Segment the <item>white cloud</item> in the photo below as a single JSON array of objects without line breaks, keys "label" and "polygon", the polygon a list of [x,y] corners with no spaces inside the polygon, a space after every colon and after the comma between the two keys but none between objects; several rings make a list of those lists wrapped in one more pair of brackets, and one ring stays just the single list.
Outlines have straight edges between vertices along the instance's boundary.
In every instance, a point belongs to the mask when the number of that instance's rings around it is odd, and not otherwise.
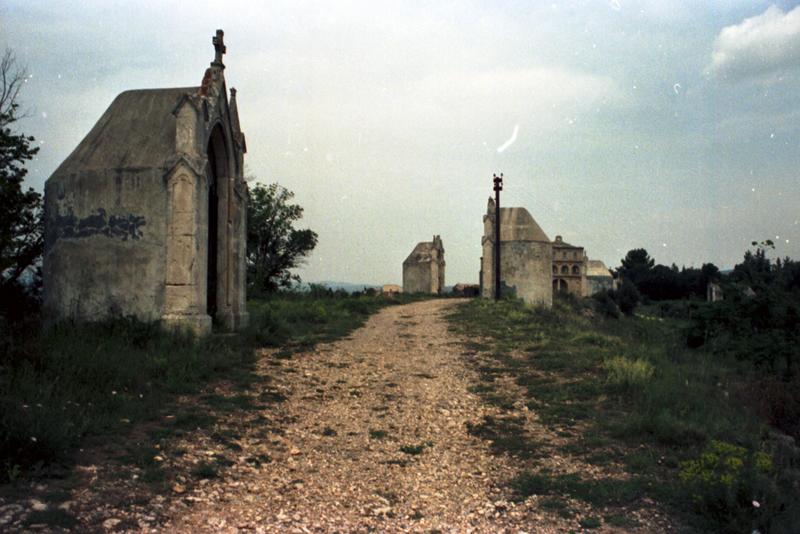
[{"label": "white cloud", "polygon": [[781,69],[800,67],[800,6],[786,12],[775,6],[770,6],[763,14],[744,19],[740,24],[724,27],[715,39],[710,68],[711,73],[727,79],[741,79],[757,76]]}]

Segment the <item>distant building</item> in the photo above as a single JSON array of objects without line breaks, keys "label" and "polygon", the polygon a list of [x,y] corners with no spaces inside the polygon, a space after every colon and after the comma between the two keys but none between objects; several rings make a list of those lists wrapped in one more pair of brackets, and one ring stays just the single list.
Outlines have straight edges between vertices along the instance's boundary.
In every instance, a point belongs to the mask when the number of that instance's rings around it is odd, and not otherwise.
[{"label": "distant building", "polygon": [[[526,209],[521,207],[500,208],[501,294],[511,293],[531,304],[540,304],[548,307],[552,306],[552,279],[551,272],[553,257],[553,244]],[[487,211],[483,218],[484,226],[484,234],[482,238],[482,251],[480,277],[480,285],[481,297],[490,298],[494,295],[495,282],[494,269],[495,223],[496,211],[494,200],[490,198],[487,207]]]},{"label": "distant building", "polygon": [[381,290],[381,294],[384,295],[390,296],[402,293],[402,286],[395,284],[387,284],[382,286]]},{"label": "distant building", "polygon": [[588,260],[586,276],[586,291],[585,296],[590,296],[605,290],[615,289],[615,281],[611,272],[603,262],[599,260]]},{"label": "distant building", "polygon": [[[560,291],[569,293],[579,297],[590,296],[602,290],[614,288],[614,277],[602,261],[589,260],[584,248],[565,242],[560,234],[552,242],[527,210],[521,207],[500,208],[501,286],[502,294],[511,293],[531,304],[552,305],[553,294]],[[491,299],[494,295],[495,200],[489,198],[487,212],[483,217],[484,227],[480,276],[480,295]]]},{"label": "distant building", "polygon": [[445,282],[445,270],[444,249],[441,237],[436,234],[431,242],[419,242],[403,263],[403,293],[423,293],[442,294]]},{"label": "distant building", "polygon": [[712,282],[708,282],[707,287],[707,292],[706,297],[708,302],[715,302],[723,300],[723,293],[722,289],[719,284]]},{"label": "distant building", "polygon": [[453,286],[452,293],[455,295],[466,297],[476,297],[480,295],[480,286],[476,284],[457,283]]},{"label": "distant building", "polygon": [[583,247],[575,246],[563,241],[562,236],[558,235],[553,243],[552,286],[554,293],[560,291],[567,292],[579,297],[587,295],[586,275],[588,259]]}]

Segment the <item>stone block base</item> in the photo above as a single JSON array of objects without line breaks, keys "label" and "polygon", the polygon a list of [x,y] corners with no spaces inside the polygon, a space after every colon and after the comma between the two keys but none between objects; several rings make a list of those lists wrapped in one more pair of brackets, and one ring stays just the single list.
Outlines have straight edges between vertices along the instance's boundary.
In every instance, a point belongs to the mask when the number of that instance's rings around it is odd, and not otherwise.
[{"label": "stone block base", "polygon": [[164,327],[170,330],[184,330],[189,331],[198,336],[204,336],[212,333],[212,320],[210,316],[205,314],[199,315],[167,315],[163,316],[161,320]]},{"label": "stone block base", "polygon": [[245,313],[235,315],[236,325],[236,330],[241,331],[245,329],[249,325],[250,321],[250,317],[249,313],[245,312]]},{"label": "stone block base", "polygon": [[241,314],[229,313],[218,313],[216,316],[217,322],[227,331],[231,332],[240,331],[247,327],[249,323],[249,314],[245,312]]}]

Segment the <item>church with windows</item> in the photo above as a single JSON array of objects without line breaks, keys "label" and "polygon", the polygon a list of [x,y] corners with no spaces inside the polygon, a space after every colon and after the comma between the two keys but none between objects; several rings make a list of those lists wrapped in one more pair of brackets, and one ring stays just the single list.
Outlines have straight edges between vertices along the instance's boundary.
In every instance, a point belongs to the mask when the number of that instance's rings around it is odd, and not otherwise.
[{"label": "church with windows", "polygon": [[[602,290],[614,288],[614,277],[601,261],[589,260],[584,247],[570,244],[558,234],[552,242],[529,212],[522,206],[499,209],[501,260],[501,294],[512,294],[531,304],[551,306],[553,295],[564,292],[580,297],[590,296]],[[480,275],[480,292],[483,297],[490,298],[494,295],[495,278],[494,273],[495,221],[498,215],[494,200],[490,198],[487,205],[487,211],[483,218],[484,228]]]}]

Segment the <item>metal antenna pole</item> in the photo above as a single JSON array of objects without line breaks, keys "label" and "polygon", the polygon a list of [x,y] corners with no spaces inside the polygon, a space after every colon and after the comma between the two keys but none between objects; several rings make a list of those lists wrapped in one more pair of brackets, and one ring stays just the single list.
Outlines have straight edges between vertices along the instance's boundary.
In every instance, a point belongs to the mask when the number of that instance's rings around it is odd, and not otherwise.
[{"label": "metal antenna pole", "polygon": [[493,174],[494,189],[495,193],[495,236],[494,257],[495,290],[494,294],[495,300],[501,299],[501,267],[500,218],[500,193],[503,183],[503,174],[501,173],[499,177]]}]

